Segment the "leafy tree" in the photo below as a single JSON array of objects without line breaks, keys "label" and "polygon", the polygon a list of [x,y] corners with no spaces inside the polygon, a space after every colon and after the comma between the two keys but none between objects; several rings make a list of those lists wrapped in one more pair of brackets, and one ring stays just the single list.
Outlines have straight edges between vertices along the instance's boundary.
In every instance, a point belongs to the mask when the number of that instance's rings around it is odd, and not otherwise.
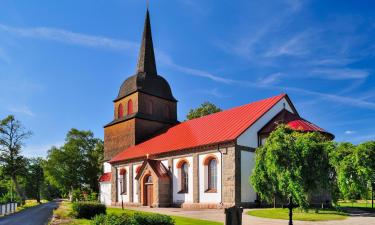
[{"label": "leafy tree", "polygon": [[26,193],[29,198],[33,198],[37,200],[39,204],[41,199],[41,194],[42,188],[44,184],[44,171],[42,165],[44,160],[41,158],[32,158],[28,160],[27,172],[25,190],[26,188]]},{"label": "leafy tree", "polygon": [[48,151],[48,154],[44,169],[45,169],[46,177],[49,183],[59,188],[63,194],[71,193],[72,190],[84,187],[88,187],[97,192],[99,186],[98,181],[99,174],[101,173],[101,164],[103,152],[103,143],[100,139],[94,138],[92,131],[81,131],[76,129],[72,129],[67,133],[65,144],[59,148],[54,147]]},{"label": "leafy tree", "polygon": [[187,119],[189,120],[202,117],[207,115],[222,111],[222,110],[212,103],[208,102],[204,102],[200,107],[193,109],[191,109],[187,115]]},{"label": "leafy tree", "polygon": [[367,196],[367,189],[365,188],[366,184],[371,187],[372,191],[372,202],[373,200],[373,193],[375,186],[375,141],[368,141],[357,146],[355,150],[355,164],[357,167],[357,171],[360,178],[361,193],[366,193]]},{"label": "leafy tree", "polygon": [[24,174],[26,165],[26,160],[21,154],[21,149],[23,145],[24,140],[31,136],[31,132],[25,130],[20,121],[16,120],[14,116],[11,115],[0,121],[0,162],[3,166],[3,172],[10,177],[14,184],[18,195],[21,197],[23,204],[26,198],[25,194],[20,185],[17,179],[17,176]]},{"label": "leafy tree", "polygon": [[332,148],[332,143],[326,140],[326,138],[318,133],[303,133],[294,131],[284,125],[280,125],[276,130],[271,133],[264,145],[256,150],[256,164],[252,175],[250,181],[256,192],[260,195],[261,199],[269,203],[273,201],[275,194],[284,201],[292,199],[292,203],[298,205],[303,208],[307,208],[309,204],[308,198],[314,193],[323,193],[331,191],[329,187],[332,179],[331,174],[331,169],[328,158],[329,149]]}]

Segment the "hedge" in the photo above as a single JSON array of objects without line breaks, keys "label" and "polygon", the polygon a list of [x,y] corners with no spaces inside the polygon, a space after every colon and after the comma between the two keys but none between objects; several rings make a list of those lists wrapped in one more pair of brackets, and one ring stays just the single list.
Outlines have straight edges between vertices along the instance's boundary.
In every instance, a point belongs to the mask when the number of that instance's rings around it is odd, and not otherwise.
[{"label": "hedge", "polygon": [[158,214],[154,214],[136,213],[135,214],[129,213],[125,213],[119,215],[115,214],[103,215],[99,215],[95,216],[91,222],[91,225],[174,225],[174,221],[170,216]]},{"label": "hedge", "polygon": [[81,218],[90,219],[97,215],[102,214],[106,214],[106,206],[103,204],[95,202],[74,202],[72,206],[73,212],[76,218]]}]

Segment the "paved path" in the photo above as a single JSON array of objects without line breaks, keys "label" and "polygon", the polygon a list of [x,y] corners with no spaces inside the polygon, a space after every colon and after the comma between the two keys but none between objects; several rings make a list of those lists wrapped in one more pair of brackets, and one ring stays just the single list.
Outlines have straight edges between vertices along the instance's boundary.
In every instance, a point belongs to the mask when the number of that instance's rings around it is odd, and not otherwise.
[{"label": "paved path", "polygon": [[48,203],[43,204],[27,209],[23,210],[19,212],[0,218],[0,225],[44,225],[48,224],[49,220],[52,215],[53,211],[56,207],[58,207],[59,202],[50,202]]},{"label": "paved path", "polygon": [[[141,211],[152,212],[175,216],[180,216],[193,218],[213,221],[222,222],[224,223],[225,219],[224,210],[222,209],[203,209],[205,210],[195,209],[167,208],[158,208],[136,207],[126,207],[129,209]],[[312,221],[294,221],[294,225],[375,225],[375,214],[360,214],[362,215],[351,216],[344,220],[328,221],[310,222]],[[243,215],[243,225],[288,225],[288,220],[268,219],[250,216],[245,213],[250,209],[245,209]]]}]

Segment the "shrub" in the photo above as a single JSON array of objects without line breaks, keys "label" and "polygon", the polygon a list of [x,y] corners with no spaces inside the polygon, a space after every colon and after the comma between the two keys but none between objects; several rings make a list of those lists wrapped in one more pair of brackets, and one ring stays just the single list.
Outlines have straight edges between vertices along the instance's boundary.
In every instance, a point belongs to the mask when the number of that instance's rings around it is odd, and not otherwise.
[{"label": "shrub", "polygon": [[84,197],[82,191],[80,189],[76,189],[72,191],[72,202],[74,202],[83,201],[84,199]]},{"label": "shrub", "polygon": [[103,204],[95,202],[74,202],[72,207],[74,215],[78,218],[83,218],[90,219],[99,214],[106,214],[106,206]]},{"label": "shrub", "polygon": [[112,214],[106,215],[103,214],[95,216],[91,222],[91,225],[139,225],[132,214],[124,214],[118,215]]},{"label": "shrub", "polygon": [[125,213],[124,214],[118,215],[113,214],[105,215],[99,215],[95,216],[91,222],[91,225],[174,225],[174,221],[170,216],[158,214],[134,213],[136,214]]},{"label": "shrub", "polygon": [[135,213],[134,216],[139,225],[174,225],[174,221],[170,216],[158,214],[151,214],[139,213]]}]

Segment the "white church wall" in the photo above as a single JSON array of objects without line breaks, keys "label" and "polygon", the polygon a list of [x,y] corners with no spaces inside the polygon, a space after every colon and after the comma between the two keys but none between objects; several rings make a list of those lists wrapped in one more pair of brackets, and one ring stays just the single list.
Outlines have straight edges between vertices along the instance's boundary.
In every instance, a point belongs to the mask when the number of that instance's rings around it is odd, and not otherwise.
[{"label": "white church wall", "polygon": [[[118,181],[117,185],[118,189],[118,200],[119,202],[123,201],[125,202],[129,202],[129,193],[130,195],[129,186],[129,166],[123,166],[118,168]],[[126,171],[127,181],[127,193],[122,195],[121,192],[122,188],[121,187],[121,183],[122,175],[120,175],[120,172],[123,167]]]},{"label": "white church wall", "polygon": [[[193,165],[193,159],[190,155],[190,157],[186,157],[178,158],[173,159],[173,202],[176,203],[192,203],[193,201]],[[176,167],[180,160],[185,160],[187,161],[189,165],[188,172],[188,193],[178,193],[181,189],[181,178],[180,169]]]},{"label": "white church wall", "polygon": [[[237,138],[237,144],[249,147],[256,148],[258,147],[258,131],[262,128],[275,116],[282,110],[285,109],[293,113],[293,111],[287,100],[283,98],[276,104],[241,135]],[[252,172],[252,169],[255,165],[255,153],[247,153],[243,154],[241,151],[241,202],[252,202],[256,199],[256,195],[252,187],[248,181],[250,176]]]},{"label": "white church wall", "polygon": [[241,151],[241,202],[254,202],[256,199],[256,194],[253,188],[249,183],[249,178],[253,169],[255,165],[255,152],[243,151]]},{"label": "white church wall", "polygon": [[266,113],[259,119],[241,135],[239,136],[237,140],[237,144],[240,145],[256,148],[258,147],[258,131],[262,128],[275,116],[283,109],[284,109],[284,103],[285,105],[285,109],[291,112],[293,112],[293,111],[287,100],[283,98],[276,104]]},{"label": "white church wall", "polygon": [[107,163],[109,162],[104,162],[103,165],[103,172],[106,173],[111,172],[111,164]]},{"label": "white church wall", "polygon": [[[214,153],[202,154],[199,155],[199,186],[199,202],[202,203],[220,203],[221,201],[221,155],[218,151]],[[207,166],[204,165],[204,161],[209,155],[213,155],[216,156],[218,162],[217,167],[217,192],[215,193],[206,193],[207,187]]]},{"label": "white church wall", "polygon": [[139,194],[138,185],[138,180],[134,178],[137,176],[137,168],[143,164],[134,164],[133,167],[133,201],[134,203],[138,203],[139,201],[139,196],[138,198]]},{"label": "white church wall", "polygon": [[109,182],[101,182],[100,185],[100,202],[106,205],[111,205],[111,183]]}]

